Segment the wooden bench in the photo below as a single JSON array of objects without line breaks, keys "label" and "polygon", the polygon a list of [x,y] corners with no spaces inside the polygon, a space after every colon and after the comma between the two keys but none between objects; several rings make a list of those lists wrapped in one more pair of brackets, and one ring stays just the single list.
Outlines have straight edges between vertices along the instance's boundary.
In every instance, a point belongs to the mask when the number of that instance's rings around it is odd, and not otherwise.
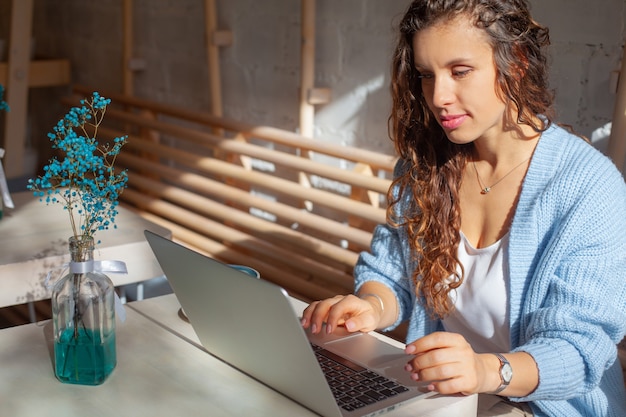
[{"label": "wooden bench", "polygon": [[[101,141],[125,134],[130,136],[115,165],[129,170],[129,186],[121,196],[122,205],[136,211],[146,218],[171,230],[176,241],[228,263],[246,264],[258,270],[263,278],[281,285],[292,295],[307,301],[353,291],[353,266],[360,251],[367,249],[374,226],[385,221],[386,195],[395,161],[392,156],[307,138],[288,131],[270,127],[252,125],[136,98],[100,91],[102,96],[113,99],[98,135]],[[74,88],[76,95],[89,96],[93,90],[82,85]],[[77,99],[71,98],[65,104],[76,105]]]},{"label": "wooden bench", "polygon": [[[306,302],[353,291],[352,271],[359,252],[368,248],[374,226],[385,221],[385,202],[395,158],[387,155],[310,139],[291,132],[270,127],[250,125],[193,111],[112,93],[100,93],[113,101],[104,122],[118,127],[102,129],[100,134],[107,138],[128,134],[129,140],[119,157],[118,166],[129,169],[129,187],[121,196],[123,204],[150,220],[170,229],[176,241],[228,263],[246,264],[258,270],[263,278],[281,285],[292,295]],[[90,95],[93,90],[83,86],[75,86],[75,92],[82,96]],[[620,359],[626,369],[626,341],[620,345]],[[405,329],[401,328],[389,335],[402,340]],[[67,104],[76,105],[76,98],[66,100]]]}]

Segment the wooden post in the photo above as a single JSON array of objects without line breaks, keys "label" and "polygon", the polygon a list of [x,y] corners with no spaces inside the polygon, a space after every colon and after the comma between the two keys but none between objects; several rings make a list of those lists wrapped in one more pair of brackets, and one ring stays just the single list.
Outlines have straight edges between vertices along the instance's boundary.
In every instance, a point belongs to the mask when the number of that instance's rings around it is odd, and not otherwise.
[{"label": "wooden post", "polygon": [[217,16],[215,0],[205,0],[205,8],[206,42],[207,52],[210,94],[211,100],[212,114],[218,117],[223,115],[221,84],[221,77],[219,61],[219,43],[217,37]]},{"label": "wooden post", "polygon": [[626,46],[625,44],[622,59],[622,65],[619,77],[617,93],[613,116],[611,132],[608,147],[608,153],[616,165],[619,170],[623,172],[626,155]]},{"label": "wooden post", "polygon": [[4,160],[7,178],[18,177],[23,174],[26,139],[26,130],[28,103],[29,69],[31,49],[31,36],[33,0],[12,0],[10,37],[8,59],[8,69],[6,91],[6,100],[10,110],[6,117],[5,136],[5,145],[6,156]]},{"label": "wooden post", "polygon": [[309,101],[309,92],[314,89],[315,47],[315,12],[316,0],[302,0],[301,5],[301,34],[302,38],[301,53],[301,75],[300,98],[300,135],[313,138],[314,114],[315,110],[313,105]]},{"label": "wooden post", "polygon": [[134,80],[133,71],[130,64],[133,57],[133,0],[123,0],[123,81],[123,93],[127,95],[134,95],[133,80]]}]

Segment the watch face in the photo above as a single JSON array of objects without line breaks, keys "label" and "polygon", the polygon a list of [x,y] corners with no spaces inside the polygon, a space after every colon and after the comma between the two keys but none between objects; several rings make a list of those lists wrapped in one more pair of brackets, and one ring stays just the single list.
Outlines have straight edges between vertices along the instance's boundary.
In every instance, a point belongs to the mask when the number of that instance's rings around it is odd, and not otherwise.
[{"label": "watch face", "polygon": [[507,384],[511,381],[513,372],[511,367],[509,363],[505,363],[502,365],[501,372],[501,376],[505,383],[507,383]]}]

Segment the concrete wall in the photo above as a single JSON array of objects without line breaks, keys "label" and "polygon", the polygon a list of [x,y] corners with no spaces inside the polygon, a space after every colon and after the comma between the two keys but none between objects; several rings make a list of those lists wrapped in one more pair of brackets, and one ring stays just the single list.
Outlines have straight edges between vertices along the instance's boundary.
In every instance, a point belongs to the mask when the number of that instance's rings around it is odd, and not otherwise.
[{"label": "concrete wall", "polygon": [[[410,0],[317,0],[316,86],[332,88],[332,102],[316,108],[315,133],[317,138],[387,152],[393,151],[387,134],[389,63],[393,45],[393,26]],[[224,112],[228,117],[297,131],[299,122],[298,103],[300,72],[300,0],[217,0],[219,27],[234,32],[234,44],[220,51]],[[611,72],[619,70],[625,33],[626,0],[531,0],[536,19],[552,28],[552,85],[557,91],[557,106],[561,121],[572,125],[580,132],[588,136],[611,120],[615,98],[611,85]],[[206,49],[204,41],[204,2],[200,0],[134,0],[135,56],[145,60],[146,70],[135,74],[135,95],[191,108],[210,111]],[[121,0],[36,0],[35,4],[34,31],[36,55],[66,57],[72,61],[74,82],[91,85],[96,89],[122,91],[122,49]],[[33,89],[31,96],[35,142],[41,139],[63,112],[54,102],[67,89]],[[8,33],[7,13],[10,9],[10,0],[0,0],[0,33]]]}]

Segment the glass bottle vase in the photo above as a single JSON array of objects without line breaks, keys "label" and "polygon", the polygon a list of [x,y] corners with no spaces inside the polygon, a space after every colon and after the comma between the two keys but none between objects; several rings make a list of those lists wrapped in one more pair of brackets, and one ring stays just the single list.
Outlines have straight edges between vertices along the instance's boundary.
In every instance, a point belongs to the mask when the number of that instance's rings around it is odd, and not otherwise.
[{"label": "glass bottle vase", "polygon": [[94,244],[92,237],[70,237],[69,246],[71,255],[70,272],[53,286],[51,299],[54,336],[55,374],[60,381],[65,383],[87,385],[101,385],[116,367],[115,311],[114,286],[107,276],[94,270],[93,254]]}]

